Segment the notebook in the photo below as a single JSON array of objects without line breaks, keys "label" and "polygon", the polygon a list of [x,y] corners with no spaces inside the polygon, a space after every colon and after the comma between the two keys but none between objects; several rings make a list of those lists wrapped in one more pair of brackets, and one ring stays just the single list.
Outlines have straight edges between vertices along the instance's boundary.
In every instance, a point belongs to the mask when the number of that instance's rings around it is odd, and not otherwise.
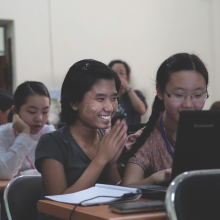
[{"label": "notebook", "polygon": [[119,186],[110,185],[104,184],[95,184],[95,186],[78,192],[68,194],[49,196],[45,196],[45,198],[60,202],[72,204],[79,204],[83,206],[107,204],[115,202],[121,202],[134,201],[140,198],[141,196],[141,190],[134,188]]},{"label": "notebook", "polygon": [[[184,111],[180,112],[175,149],[172,170],[171,181],[177,176],[182,173],[187,171],[207,169],[220,169],[220,156],[219,152],[220,146],[220,110],[200,111],[194,110],[192,111]],[[166,191],[166,187],[158,188],[158,186],[142,185],[137,187],[137,185],[133,187],[141,189],[143,193],[143,197],[154,199],[154,198],[158,199],[158,197],[164,198]]]}]

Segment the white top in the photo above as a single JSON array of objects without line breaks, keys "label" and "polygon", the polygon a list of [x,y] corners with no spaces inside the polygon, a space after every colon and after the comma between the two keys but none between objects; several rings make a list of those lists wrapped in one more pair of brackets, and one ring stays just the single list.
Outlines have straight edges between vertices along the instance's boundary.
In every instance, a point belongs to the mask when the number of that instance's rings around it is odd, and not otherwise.
[{"label": "white top", "polygon": [[[27,155],[34,166],[35,158],[35,152],[38,142],[40,138],[40,134],[32,134],[28,135],[20,132],[16,138],[12,127],[12,123],[7,123],[7,124],[0,126],[0,180],[11,179],[16,175],[20,173],[24,174],[26,173],[21,171],[27,171],[27,174],[34,171],[26,157]],[[54,126],[45,124],[41,131],[42,135],[53,131],[55,130]],[[32,169],[32,171],[29,170]]]}]

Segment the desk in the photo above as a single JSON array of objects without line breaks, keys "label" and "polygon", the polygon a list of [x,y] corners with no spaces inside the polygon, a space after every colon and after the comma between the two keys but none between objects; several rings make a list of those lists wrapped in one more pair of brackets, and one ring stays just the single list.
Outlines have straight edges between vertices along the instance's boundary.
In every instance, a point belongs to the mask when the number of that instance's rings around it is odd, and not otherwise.
[{"label": "desk", "polygon": [[3,180],[5,181],[0,181],[0,192],[4,192],[4,190],[9,182],[11,181],[9,180]]},{"label": "desk", "polygon": [[[127,220],[125,219],[134,220],[167,220],[168,218],[165,211],[158,212],[129,214],[117,214],[112,212],[108,209],[108,205],[102,205],[100,206],[85,206],[87,207],[78,206],[75,210],[72,216],[72,220]],[[73,209],[74,205],[47,200],[40,200],[37,205],[38,211],[54,216],[60,218],[68,220],[72,209]],[[146,199],[141,199],[142,201]]]}]

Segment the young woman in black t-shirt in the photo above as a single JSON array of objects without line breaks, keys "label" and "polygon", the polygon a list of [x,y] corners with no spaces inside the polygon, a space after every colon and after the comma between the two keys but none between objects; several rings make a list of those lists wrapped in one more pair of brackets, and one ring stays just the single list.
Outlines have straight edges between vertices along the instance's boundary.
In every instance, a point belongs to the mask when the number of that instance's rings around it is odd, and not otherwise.
[{"label": "young woman in black t-shirt", "polygon": [[116,161],[118,160],[127,139],[126,131],[127,127],[125,121],[117,121],[114,127],[102,137],[103,131],[110,127],[112,118],[118,106],[118,94],[121,83],[119,77],[109,67],[102,63],[94,60],[83,60],[74,64],[69,70],[64,80],[61,91],[61,101],[62,115],[67,124],[64,128],[42,137],[38,145],[36,152],[36,166],[43,178],[44,190],[44,194],[51,195],[71,193],[86,189],[93,186],[99,179],[101,183],[116,184],[121,181],[118,173]]}]

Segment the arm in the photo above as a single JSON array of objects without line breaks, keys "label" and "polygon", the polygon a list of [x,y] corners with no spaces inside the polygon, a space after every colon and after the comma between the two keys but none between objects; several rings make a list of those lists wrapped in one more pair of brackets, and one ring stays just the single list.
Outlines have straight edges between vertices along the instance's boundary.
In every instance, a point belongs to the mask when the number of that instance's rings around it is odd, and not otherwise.
[{"label": "arm", "polygon": [[162,170],[157,172],[153,174],[149,177],[144,179],[144,171],[139,165],[132,163],[128,163],[126,166],[125,173],[123,179],[122,185],[124,186],[129,185],[144,185],[161,184],[165,183],[169,181],[171,176],[171,169]]},{"label": "arm", "polygon": [[[27,154],[37,145],[37,142],[33,140],[26,134],[19,134],[11,146],[10,147],[8,142],[12,142],[7,139],[9,138],[15,138],[14,136],[10,137],[10,132],[8,129],[4,131],[1,130],[0,135],[0,179],[11,179],[17,174],[23,163]],[[30,170],[31,167],[26,168]]]},{"label": "arm", "polygon": [[[133,107],[138,114],[143,115],[146,111],[146,107],[142,100],[140,99],[134,91],[134,90],[131,89],[128,93],[129,98]],[[120,79],[121,79],[121,84],[123,88],[124,88],[126,92],[129,87],[130,89],[130,85],[128,84],[126,80],[121,77],[120,77],[120,73],[119,75]]]},{"label": "arm", "polygon": [[[120,154],[122,146],[126,140],[127,136],[126,133],[127,127],[125,122],[116,122],[116,124],[110,132],[105,134],[100,143],[99,149],[97,154],[84,172],[80,177],[73,185],[68,188],[63,164],[55,159],[45,158],[39,161],[41,171],[47,195],[53,195],[71,193],[86,189],[93,186],[96,182],[106,164],[108,164],[112,168],[111,171],[115,169],[113,164],[115,164],[115,160],[117,160],[119,154]],[[109,181],[114,181],[113,179]]]},{"label": "arm", "polygon": [[130,99],[132,105],[135,110],[138,114],[143,115],[146,111],[146,107],[144,103],[142,101],[137,95],[134,91],[134,90],[131,89],[128,93],[128,95]]}]

